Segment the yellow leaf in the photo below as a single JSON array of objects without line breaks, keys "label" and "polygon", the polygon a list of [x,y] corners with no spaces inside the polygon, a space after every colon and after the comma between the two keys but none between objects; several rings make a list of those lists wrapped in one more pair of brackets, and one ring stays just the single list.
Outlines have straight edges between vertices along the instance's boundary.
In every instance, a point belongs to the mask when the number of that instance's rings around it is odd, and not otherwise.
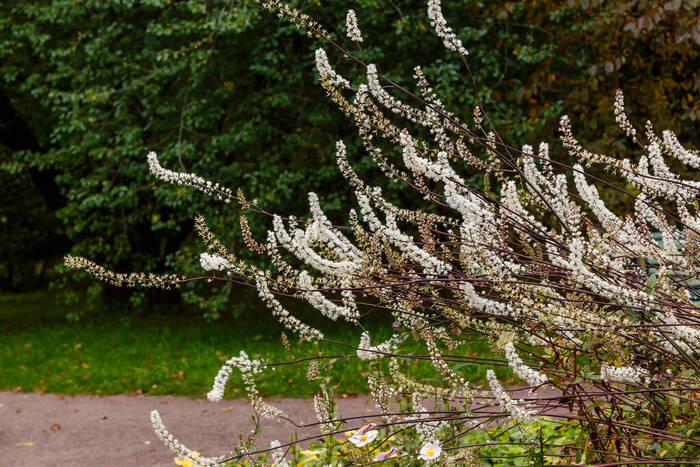
[{"label": "yellow leaf", "polygon": [[29,441],[30,442],[18,443],[17,446],[20,447],[28,447],[35,446],[36,444],[35,442]]},{"label": "yellow leaf", "polygon": [[313,453],[313,451],[303,451],[299,454],[309,453],[307,452],[312,452],[313,454],[308,457],[307,457],[296,465],[300,467],[305,465],[310,462],[315,460],[319,458],[317,453]]},{"label": "yellow leaf", "polygon": [[175,457],[173,462],[177,465],[185,467],[193,467],[193,464],[191,460],[186,458],[182,459]]}]

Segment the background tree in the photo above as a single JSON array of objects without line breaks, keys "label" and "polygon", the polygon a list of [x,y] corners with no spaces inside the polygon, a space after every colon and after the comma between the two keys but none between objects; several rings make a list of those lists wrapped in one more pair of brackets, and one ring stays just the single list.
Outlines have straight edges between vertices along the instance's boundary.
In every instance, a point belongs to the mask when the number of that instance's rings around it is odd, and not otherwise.
[{"label": "background tree", "polygon": [[[313,44],[294,34],[294,27],[260,14],[251,1],[107,1],[94,3],[69,0],[29,2],[6,0],[0,31],[0,84],[10,120],[27,128],[33,137],[20,143],[3,140],[5,174],[22,170],[56,221],[73,254],[86,255],[119,270],[161,271],[172,266],[187,270],[193,247],[190,217],[199,211],[221,225],[232,226],[235,212],[213,212],[188,190],[173,191],[153,184],[143,168],[146,151],[158,150],[165,165],[212,176],[229,186],[241,187],[249,198],[289,213],[301,209],[295,194],[322,186],[321,200],[331,217],[347,199],[332,163],[334,138],[341,137],[353,148],[353,131],[345,122],[329,117],[334,114],[313,77]],[[578,132],[592,146],[623,147],[608,113],[615,87],[624,87],[631,110],[642,118],[653,115],[659,126],[673,128],[683,135],[696,135],[698,117],[696,64],[699,26],[692,1],[651,2],[485,1],[446,1],[443,8],[471,53],[469,61],[479,95],[500,132],[516,143],[535,142],[542,131],[551,131],[563,109],[588,118]],[[343,24],[345,8],[355,7],[366,38],[359,56],[384,68],[400,83],[409,82],[414,64],[422,64],[449,108],[470,112],[476,101],[471,80],[460,61],[449,55],[426,29],[424,2],[365,0],[349,3],[334,0],[323,2],[292,1],[328,25]],[[47,227],[35,223],[25,236],[34,238]],[[185,292],[187,300],[198,301],[199,293]],[[239,242],[236,228],[227,242]],[[483,183],[480,175],[469,179],[476,185]],[[369,163],[360,163],[360,170],[372,170]],[[333,31],[342,42],[345,32]],[[90,282],[96,295],[101,287]],[[350,64],[339,61],[341,71]],[[621,200],[615,209],[626,209]]]}]

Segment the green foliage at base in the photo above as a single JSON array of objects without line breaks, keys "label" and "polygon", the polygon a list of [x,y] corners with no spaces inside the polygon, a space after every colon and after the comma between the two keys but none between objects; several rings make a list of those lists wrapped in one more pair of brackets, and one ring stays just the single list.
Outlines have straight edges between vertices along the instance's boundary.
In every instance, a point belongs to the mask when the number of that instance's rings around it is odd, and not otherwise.
[{"label": "green foliage at base", "polygon": [[[544,418],[535,422],[506,428],[502,426],[488,429],[477,428],[460,437],[460,443],[463,448],[470,447],[473,455],[471,464],[465,461],[464,465],[477,465],[485,467],[538,466],[561,464],[561,459],[574,447],[578,447],[583,453],[587,442],[585,433],[577,423],[562,424],[556,420]],[[288,447],[286,459],[291,466],[320,467],[326,465],[338,465],[347,460],[348,456],[363,457],[370,461],[377,453],[386,449],[388,445],[382,443],[382,438],[362,448],[355,447],[343,437],[325,436],[307,444],[298,444]],[[408,465],[421,465],[425,463],[417,459],[420,443],[416,437],[414,445],[401,447],[396,455],[378,464],[387,467],[396,467]],[[585,465],[585,458],[572,454],[570,464]],[[226,465],[230,467],[254,465],[249,461],[234,461]],[[560,459],[555,459],[544,454],[553,450],[560,452]],[[263,465],[270,462],[270,457],[262,455],[256,459]],[[188,465],[186,459],[180,459],[182,465]],[[435,465],[442,465],[439,459]]]}]

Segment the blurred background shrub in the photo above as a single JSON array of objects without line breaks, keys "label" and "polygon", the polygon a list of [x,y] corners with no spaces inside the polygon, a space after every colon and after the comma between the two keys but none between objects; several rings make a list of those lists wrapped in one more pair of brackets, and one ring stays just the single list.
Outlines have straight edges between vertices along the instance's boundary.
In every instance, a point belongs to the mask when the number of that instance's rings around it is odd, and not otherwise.
[{"label": "blurred background shrub", "polygon": [[[350,194],[335,169],[333,144],[338,137],[346,140],[358,171],[370,177],[375,169],[362,154],[351,127],[323,96],[313,65],[313,50],[320,45],[295,34],[292,27],[260,12],[252,0],[166,1],[5,0],[0,18],[0,285],[5,290],[26,290],[50,285],[69,303],[88,297],[100,306],[117,303],[127,310],[148,300],[189,305],[214,318],[230,307],[234,289],[219,289],[215,297],[196,286],[168,295],[111,289],[75,274],[59,275],[63,254],[84,255],[117,271],[196,271],[199,248],[189,219],[200,212],[215,226],[226,226],[223,240],[239,251],[241,247],[235,209],[216,205],[189,190],[157,183],[148,175],[145,154],[157,150],[164,165],[176,170],[192,171],[243,191],[263,207],[295,214],[306,212],[305,192],[317,191],[330,216],[341,223]],[[624,139],[613,122],[612,101],[616,87],[624,89],[629,113],[640,122],[652,117],[660,127],[676,130],[682,143],[697,147],[700,25],[694,0],[604,2],[600,0],[461,1],[444,1],[443,9],[470,52],[470,65],[479,96],[495,126],[512,146],[553,139],[559,114],[571,114],[579,138],[592,150],[613,153],[624,148]],[[400,83],[410,87],[413,64],[421,64],[444,103],[467,118],[477,101],[472,81],[459,59],[448,54],[426,26],[425,2],[393,0],[291,0],[293,4],[327,25],[346,46],[352,47],[335,25],[344,24],[344,9],[355,8],[365,40],[357,55]],[[628,207],[615,191],[605,190],[604,197],[623,213]],[[266,228],[264,219],[250,219],[252,230],[260,236]],[[348,62],[336,63],[350,77]],[[476,175],[470,180],[477,186],[484,180]],[[244,314],[245,305],[232,308]]]}]

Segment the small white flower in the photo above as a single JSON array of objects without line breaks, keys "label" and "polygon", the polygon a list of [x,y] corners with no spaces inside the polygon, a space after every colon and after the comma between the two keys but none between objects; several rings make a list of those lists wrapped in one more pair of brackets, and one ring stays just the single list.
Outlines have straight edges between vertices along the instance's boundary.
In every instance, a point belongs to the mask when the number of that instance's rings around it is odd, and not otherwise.
[{"label": "small white flower", "polygon": [[203,269],[207,271],[224,271],[233,268],[233,264],[226,259],[220,256],[213,254],[205,253],[201,253],[200,258],[200,264]]},{"label": "small white flower", "polygon": [[435,441],[428,443],[421,447],[420,452],[418,457],[420,460],[424,460],[428,461],[437,459],[442,454],[442,449],[439,442]]},{"label": "small white flower", "polygon": [[370,424],[362,427],[349,438],[349,441],[353,443],[356,447],[362,447],[374,441],[378,435],[379,431],[370,429],[374,426],[374,424]]}]

